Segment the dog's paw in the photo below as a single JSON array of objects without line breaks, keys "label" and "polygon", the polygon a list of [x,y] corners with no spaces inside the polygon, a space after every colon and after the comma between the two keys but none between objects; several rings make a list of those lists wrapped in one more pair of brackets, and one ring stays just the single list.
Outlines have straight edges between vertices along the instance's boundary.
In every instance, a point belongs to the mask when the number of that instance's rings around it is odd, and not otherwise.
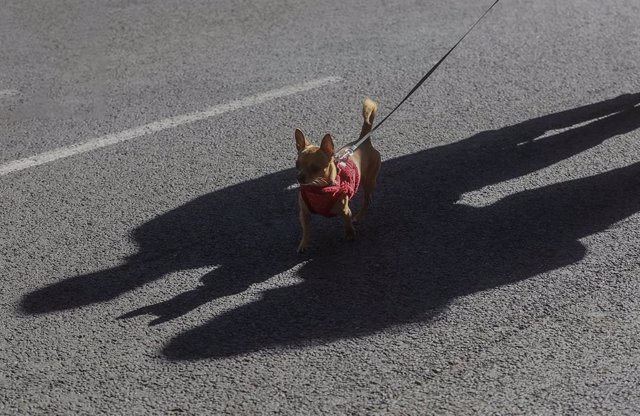
[{"label": "dog's paw", "polygon": [[361,224],[363,221],[365,216],[365,212],[361,211],[354,216],[353,220],[353,224],[356,225]]},{"label": "dog's paw", "polygon": [[301,242],[298,247],[297,249],[297,253],[300,254],[304,254],[308,252],[308,244],[303,242]]},{"label": "dog's paw", "polygon": [[356,238],[356,233],[355,229],[351,229],[346,231],[345,238],[346,241],[354,241]]}]

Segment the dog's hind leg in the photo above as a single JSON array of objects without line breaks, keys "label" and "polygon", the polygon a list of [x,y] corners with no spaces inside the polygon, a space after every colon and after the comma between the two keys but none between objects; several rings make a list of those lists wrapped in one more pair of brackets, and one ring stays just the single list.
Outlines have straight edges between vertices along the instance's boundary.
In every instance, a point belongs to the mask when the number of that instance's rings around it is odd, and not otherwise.
[{"label": "dog's hind leg", "polygon": [[363,189],[363,204],[361,208],[354,218],[354,223],[361,223],[368,210],[373,198],[373,194],[377,183],[377,177],[380,169],[381,163],[379,152],[372,147],[366,150],[371,153],[370,161],[367,165],[365,174],[362,177],[361,185]]}]

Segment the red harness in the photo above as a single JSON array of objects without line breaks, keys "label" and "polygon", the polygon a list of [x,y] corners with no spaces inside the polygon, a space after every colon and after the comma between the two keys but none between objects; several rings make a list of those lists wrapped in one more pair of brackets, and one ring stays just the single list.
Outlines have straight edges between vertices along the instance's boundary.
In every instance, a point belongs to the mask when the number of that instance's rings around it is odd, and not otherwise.
[{"label": "red harness", "polygon": [[302,198],[309,209],[312,213],[322,215],[326,217],[333,217],[338,214],[330,212],[339,199],[346,195],[350,200],[357,192],[359,187],[360,177],[358,170],[354,162],[350,158],[345,161],[337,164],[337,172],[334,185],[322,187],[313,186],[309,185],[301,186],[300,191]]}]

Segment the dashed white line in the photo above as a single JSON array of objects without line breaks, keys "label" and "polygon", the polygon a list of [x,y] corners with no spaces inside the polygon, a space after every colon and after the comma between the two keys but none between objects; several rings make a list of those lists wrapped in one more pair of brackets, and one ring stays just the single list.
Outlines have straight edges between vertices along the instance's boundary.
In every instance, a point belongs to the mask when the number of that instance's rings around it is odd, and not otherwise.
[{"label": "dashed white line", "polygon": [[342,81],[341,77],[328,77],[316,80],[272,90],[227,103],[211,107],[201,111],[171,117],[119,132],[107,135],[82,143],[75,144],[0,165],[0,177],[18,171],[41,165],[61,159],[112,145],[171,128],[205,119],[231,111],[263,103],[275,99],[314,89]]},{"label": "dashed white line", "polygon": [[4,90],[0,90],[0,98],[5,97],[10,97],[19,95],[21,93],[17,90],[13,89],[6,89]]}]

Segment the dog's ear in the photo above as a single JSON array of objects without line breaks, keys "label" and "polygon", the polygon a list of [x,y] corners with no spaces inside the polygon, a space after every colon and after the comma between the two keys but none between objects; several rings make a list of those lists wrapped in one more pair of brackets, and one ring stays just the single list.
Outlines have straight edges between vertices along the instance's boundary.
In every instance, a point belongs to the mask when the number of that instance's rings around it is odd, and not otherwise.
[{"label": "dog's ear", "polygon": [[297,151],[300,152],[305,148],[310,145],[310,143],[306,138],[303,133],[300,129],[296,129],[295,131],[295,135],[296,147]]},{"label": "dog's ear", "polygon": [[330,134],[326,134],[323,138],[320,146],[321,150],[325,152],[328,156],[332,156],[334,153],[334,144],[332,138]]}]

